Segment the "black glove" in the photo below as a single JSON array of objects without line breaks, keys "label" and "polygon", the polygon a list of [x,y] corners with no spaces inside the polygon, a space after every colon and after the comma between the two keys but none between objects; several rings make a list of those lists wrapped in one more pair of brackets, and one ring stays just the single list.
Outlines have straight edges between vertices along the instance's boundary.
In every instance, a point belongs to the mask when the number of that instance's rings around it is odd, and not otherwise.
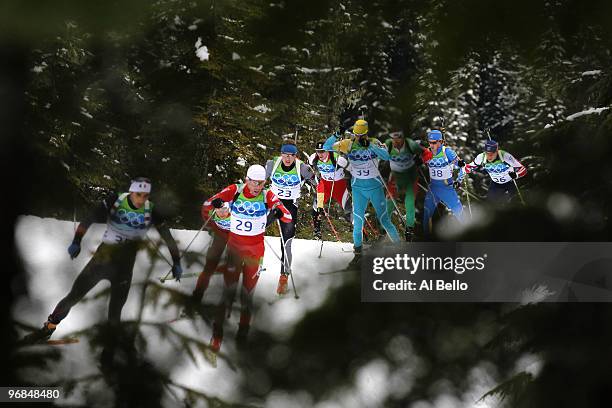
[{"label": "black glove", "polygon": [[455,180],[453,183],[453,187],[457,190],[461,186],[461,182],[459,180]]},{"label": "black glove", "polygon": [[271,212],[272,216],[277,219],[279,219],[283,217],[284,213],[278,208],[274,208]]},{"label": "black glove", "polygon": [[370,142],[368,138],[366,137],[361,138],[361,136],[358,140],[359,145],[361,145],[363,147],[368,147],[370,144]]},{"label": "black glove", "polygon": [[337,132],[338,137],[343,137],[343,136],[348,128],[342,124],[341,124]]},{"label": "black glove", "polygon": [[466,165],[465,161],[461,159],[459,159],[457,164],[458,164],[459,167],[462,168]]},{"label": "black glove", "polygon": [[223,207],[223,200],[219,198],[215,198],[211,203],[214,208],[219,208]]},{"label": "black glove", "polygon": [[516,172],[512,171],[509,171],[508,174],[512,179],[516,179],[517,177],[517,176]]}]

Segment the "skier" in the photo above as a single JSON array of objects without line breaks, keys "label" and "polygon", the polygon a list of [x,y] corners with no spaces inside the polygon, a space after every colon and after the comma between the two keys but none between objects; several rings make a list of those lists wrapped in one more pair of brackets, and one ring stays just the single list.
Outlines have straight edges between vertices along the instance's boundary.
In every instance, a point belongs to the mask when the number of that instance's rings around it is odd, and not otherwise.
[{"label": "skier", "polygon": [[365,212],[368,202],[372,203],[380,222],[393,242],[399,242],[398,232],[387,212],[383,180],[378,170],[377,159],[389,160],[389,153],[383,144],[376,139],[368,137],[368,124],[365,120],[359,119],[354,123],[351,137],[342,140],[338,140],[341,133],[331,135],[326,141],[323,148],[328,151],[332,150],[346,154],[350,165],[353,200],[353,238],[355,258],[351,262],[356,266],[360,261],[362,252],[363,228]]},{"label": "skier", "polygon": [[476,171],[483,171],[487,173],[491,179],[487,195],[487,201],[494,202],[501,202],[506,196],[506,201],[510,201],[517,193],[517,187],[514,180],[522,177],[527,174],[526,168],[508,152],[499,149],[497,141],[492,140],[487,140],[485,144],[485,152],[478,154],[472,162],[466,165],[466,173],[470,173]]},{"label": "skier", "polygon": [[[431,234],[431,221],[437,205],[441,202],[445,204],[459,221],[463,223],[463,208],[455,189],[459,187],[465,174],[463,169],[464,163],[460,160],[455,152],[444,145],[443,135],[441,131],[435,129],[428,132],[429,149],[434,156],[426,162],[429,169],[430,179],[431,179],[424,203],[423,230],[425,235]],[[453,170],[459,168],[457,179],[453,181]]]},{"label": "skier", "polygon": [[389,165],[390,165],[389,186],[389,191],[393,194],[387,201],[387,208],[390,217],[394,208],[394,199],[401,195],[405,196],[404,202],[406,213],[406,228],[405,237],[406,241],[410,241],[414,235],[415,213],[415,198],[417,186],[417,167],[423,163],[429,161],[433,155],[430,150],[421,146],[411,138],[405,137],[402,131],[391,132],[385,143],[390,156]]},{"label": "skier", "polygon": [[296,227],[298,215],[297,201],[301,195],[301,187],[305,182],[309,182],[315,190],[317,186],[314,180],[314,173],[308,164],[302,162],[296,158],[298,151],[297,147],[292,140],[285,140],[282,145],[280,151],[282,155],[266,162],[266,177],[270,178],[271,182],[271,190],[291,213],[292,217],[291,222],[281,224],[281,246],[282,260],[277,292],[280,296],[288,292],[288,276],[291,271],[292,255],[292,242],[296,232]]},{"label": "skier", "polygon": [[[230,310],[235,294],[238,281],[241,273],[243,277],[240,295],[241,303],[241,311],[239,325],[236,340],[239,345],[244,345],[249,330],[253,304],[253,295],[259,276],[264,254],[264,236],[265,230],[271,219],[275,220],[280,219],[284,225],[292,222],[292,214],[271,190],[264,189],[266,177],[266,169],[260,165],[251,165],[247,172],[245,184],[232,184],[213,196],[209,201],[211,206],[217,209],[222,208],[225,203],[229,203],[230,213],[230,229],[227,240],[228,254],[228,264],[224,279],[225,284],[222,299],[217,311],[213,325],[213,334],[210,345],[212,351],[216,352],[220,349],[223,337],[223,324],[227,310]],[[273,217],[268,218],[268,210]]]},{"label": "skier", "polygon": [[179,280],[182,274],[182,270],[178,248],[168,228],[164,224],[164,219],[148,200],[151,190],[151,181],[146,178],[140,177],[132,180],[128,193],[112,194],[94,208],[89,217],[80,223],[76,231],[72,242],[68,249],[71,259],[77,258],[81,250],[81,240],[92,223],[106,221],[106,228],[102,241],[93,256],[75,280],[69,293],[57,305],[41,329],[24,338],[24,342],[36,342],[48,340],[58,325],[68,314],[73,306],[78,302],[99,282],[104,279],[110,280],[111,286],[108,319],[111,327],[118,327],[123,306],[127,299],[130,288],[135,258],[149,227],[154,224],[167,245],[173,260],[172,273],[175,279]]},{"label": "skier", "polygon": [[325,212],[324,207],[332,198],[340,205],[344,212],[344,218],[348,223],[352,223],[352,205],[345,176],[344,171],[348,165],[347,159],[335,152],[328,152],[323,147],[325,141],[320,141],[316,144],[315,151],[309,158],[309,163],[319,171],[320,179],[317,184],[317,194],[313,204],[312,216],[313,220],[315,238],[321,240],[321,222]]}]

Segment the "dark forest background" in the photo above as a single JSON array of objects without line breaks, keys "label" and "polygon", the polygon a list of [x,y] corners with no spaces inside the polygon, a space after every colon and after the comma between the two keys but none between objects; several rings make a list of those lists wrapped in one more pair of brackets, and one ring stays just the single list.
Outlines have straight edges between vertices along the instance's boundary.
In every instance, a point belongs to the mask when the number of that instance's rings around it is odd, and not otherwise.
[{"label": "dark forest background", "polygon": [[[298,132],[298,147],[311,154],[314,143],[337,129],[341,119],[365,115],[372,134],[384,139],[389,131],[402,129],[417,140],[443,119],[448,144],[468,161],[482,151],[487,131],[528,167],[529,174],[519,185],[528,205],[487,210],[494,216],[456,239],[492,241],[608,241],[610,236],[612,101],[612,26],[612,3],[605,1],[357,1],[202,1],[172,0],[89,3],[65,0],[45,3],[26,1],[3,2],[0,14],[1,164],[5,181],[5,235],[12,238],[17,215],[26,214],[70,219],[83,213],[106,192],[126,188],[131,177],[147,174],[155,183],[154,201],[170,215],[172,227],[199,229],[199,204],[219,189],[242,178],[248,166],[275,156],[283,137]],[[250,360],[268,380],[268,389],[242,383],[241,388],[256,399],[272,389],[305,390],[316,398],[348,381],[362,362],[378,357],[396,366],[411,363],[389,353],[389,345],[408,339],[423,368],[409,394],[388,396],[387,406],[408,406],[418,400],[434,401],[442,388],[460,390],[468,386],[466,374],[482,360],[494,364],[501,383],[495,391],[511,407],[606,406],[609,401],[612,309],[605,304],[540,304],[515,307],[498,304],[360,304],[358,282],[343,286],[322,308],[307,315],[286,345],[289,355],[280,365],[264,357],[277,340],[255,336]],[[8,323],[12,296],[24,292],[10,277],[23,273],[12,240],[8,239],[2,312]],[[16,334],[9,324],[3,337],[1,385],[20,383],[10,351]],[[528,352],[543,361],[538,376],[514,370],[516,361]],[[485,178],[473,177],[469,189],[479,197],[486,191]],[[307,216],[302,218],[299,237],[310,238]],[[210,59],[201,61],[195,51],[206,45]],[[149,406],[155,406],[157,394],[150,394]]]}]

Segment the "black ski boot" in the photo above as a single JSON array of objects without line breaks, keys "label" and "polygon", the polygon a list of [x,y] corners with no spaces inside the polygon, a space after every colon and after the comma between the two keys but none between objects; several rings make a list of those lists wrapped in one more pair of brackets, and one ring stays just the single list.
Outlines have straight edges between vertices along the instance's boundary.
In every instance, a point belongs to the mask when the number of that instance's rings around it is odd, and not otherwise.
[{"label": "black ski boot", "polygon": [[407,226],[406,229],[405,234],[405,238],[406,242],[412,242],[412,241],[414,237],[414,228],[412,227]]},{"label": "black ski boot", "polygon": [[354,258],[352,259],[347,267],[347,269],[353,269],[359,271],[361,268],[362,248],[362,245],[358,247],[354,247]]},{"label": "black ski boot", "polygon": [[32,332],[24,337],[19,343],[23,345],[33,344],[46,343],[54,332],[57,325],[48,321],[44,323],[42,328]]},{"label": "black ski boot", "polygon": [[350,211],[344,212],[343,216],[342,216],[345,221],[350,224],[352,224],[352,210]]},{"label": "black ski boot", "polygon": [[321,227],[321,221],[323,214],[323,209],[321,208],[316,211],[314,210],[312,211],[313,223],[313,227],[314,235],[317,240],[322,240]]}]

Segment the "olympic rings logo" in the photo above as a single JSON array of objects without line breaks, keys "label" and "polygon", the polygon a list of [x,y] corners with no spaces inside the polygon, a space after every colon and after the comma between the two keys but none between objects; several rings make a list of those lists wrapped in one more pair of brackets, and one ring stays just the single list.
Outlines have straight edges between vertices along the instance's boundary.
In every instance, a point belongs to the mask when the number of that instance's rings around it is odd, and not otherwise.
[{"label": "olympic rings logo", "polygon": [[245,214],[252,217],[257,217],[265,215],[266,211],[265,204],[261,202],[254,201],[250,201],[236,200],[232,205],[232,211],[239,214]]},{"label": "olympic rings logo", "polygon": [[508,170],[509,166],[505,164],[486,164],[484,167],[487,172],[495,173],[497,174],[506,172]]},{"label": "olympic rings logo", "polygon": [[318,163],[318,167],[321,172],[329,173],[334,171],[335,168],[336,167],[331,164]]},{"label": "olympic rings logo", "polygon": [[412,157],[408,156],[391,156],[390,160],[394,162],[402,163],[406,163],[411,162],[413,161]]},{"label": "olympic rings logo", "polygon": [[272,182],[275,184],[282,186],[287,186],[289,187],[298,185],[300,181],[298,176],[294,174],[286,174],[276,173],[272,175]]},{"label": "olympic rings logo", "polygon": [[367,161],[375,157],[373,155],[369,150],[361,152],[362,151],[351,151],[348,156],[350,160],[359,161]]},{"label": "olympic rings logo", "polygon": [[215,223],[221,228],[227,230],[229,230],[231,226],[231,221],[228,217],[228,219],[223,219],[215,220]]},{"label": "olympic rings logo", "polygon": [[112,217],[115,221],[121,224],[134,228],[138,229],[142,229],[146,228],[145,223],[145,216],[141,213],[137,213],[123,209],[119,209],[116,214]]},{"label": "olympic rings logo", "polygon": [[429,167],[438,168],[440,168],[448,166],[450,163],[445,159],[447,158],[432,158],[428,163]]}]

